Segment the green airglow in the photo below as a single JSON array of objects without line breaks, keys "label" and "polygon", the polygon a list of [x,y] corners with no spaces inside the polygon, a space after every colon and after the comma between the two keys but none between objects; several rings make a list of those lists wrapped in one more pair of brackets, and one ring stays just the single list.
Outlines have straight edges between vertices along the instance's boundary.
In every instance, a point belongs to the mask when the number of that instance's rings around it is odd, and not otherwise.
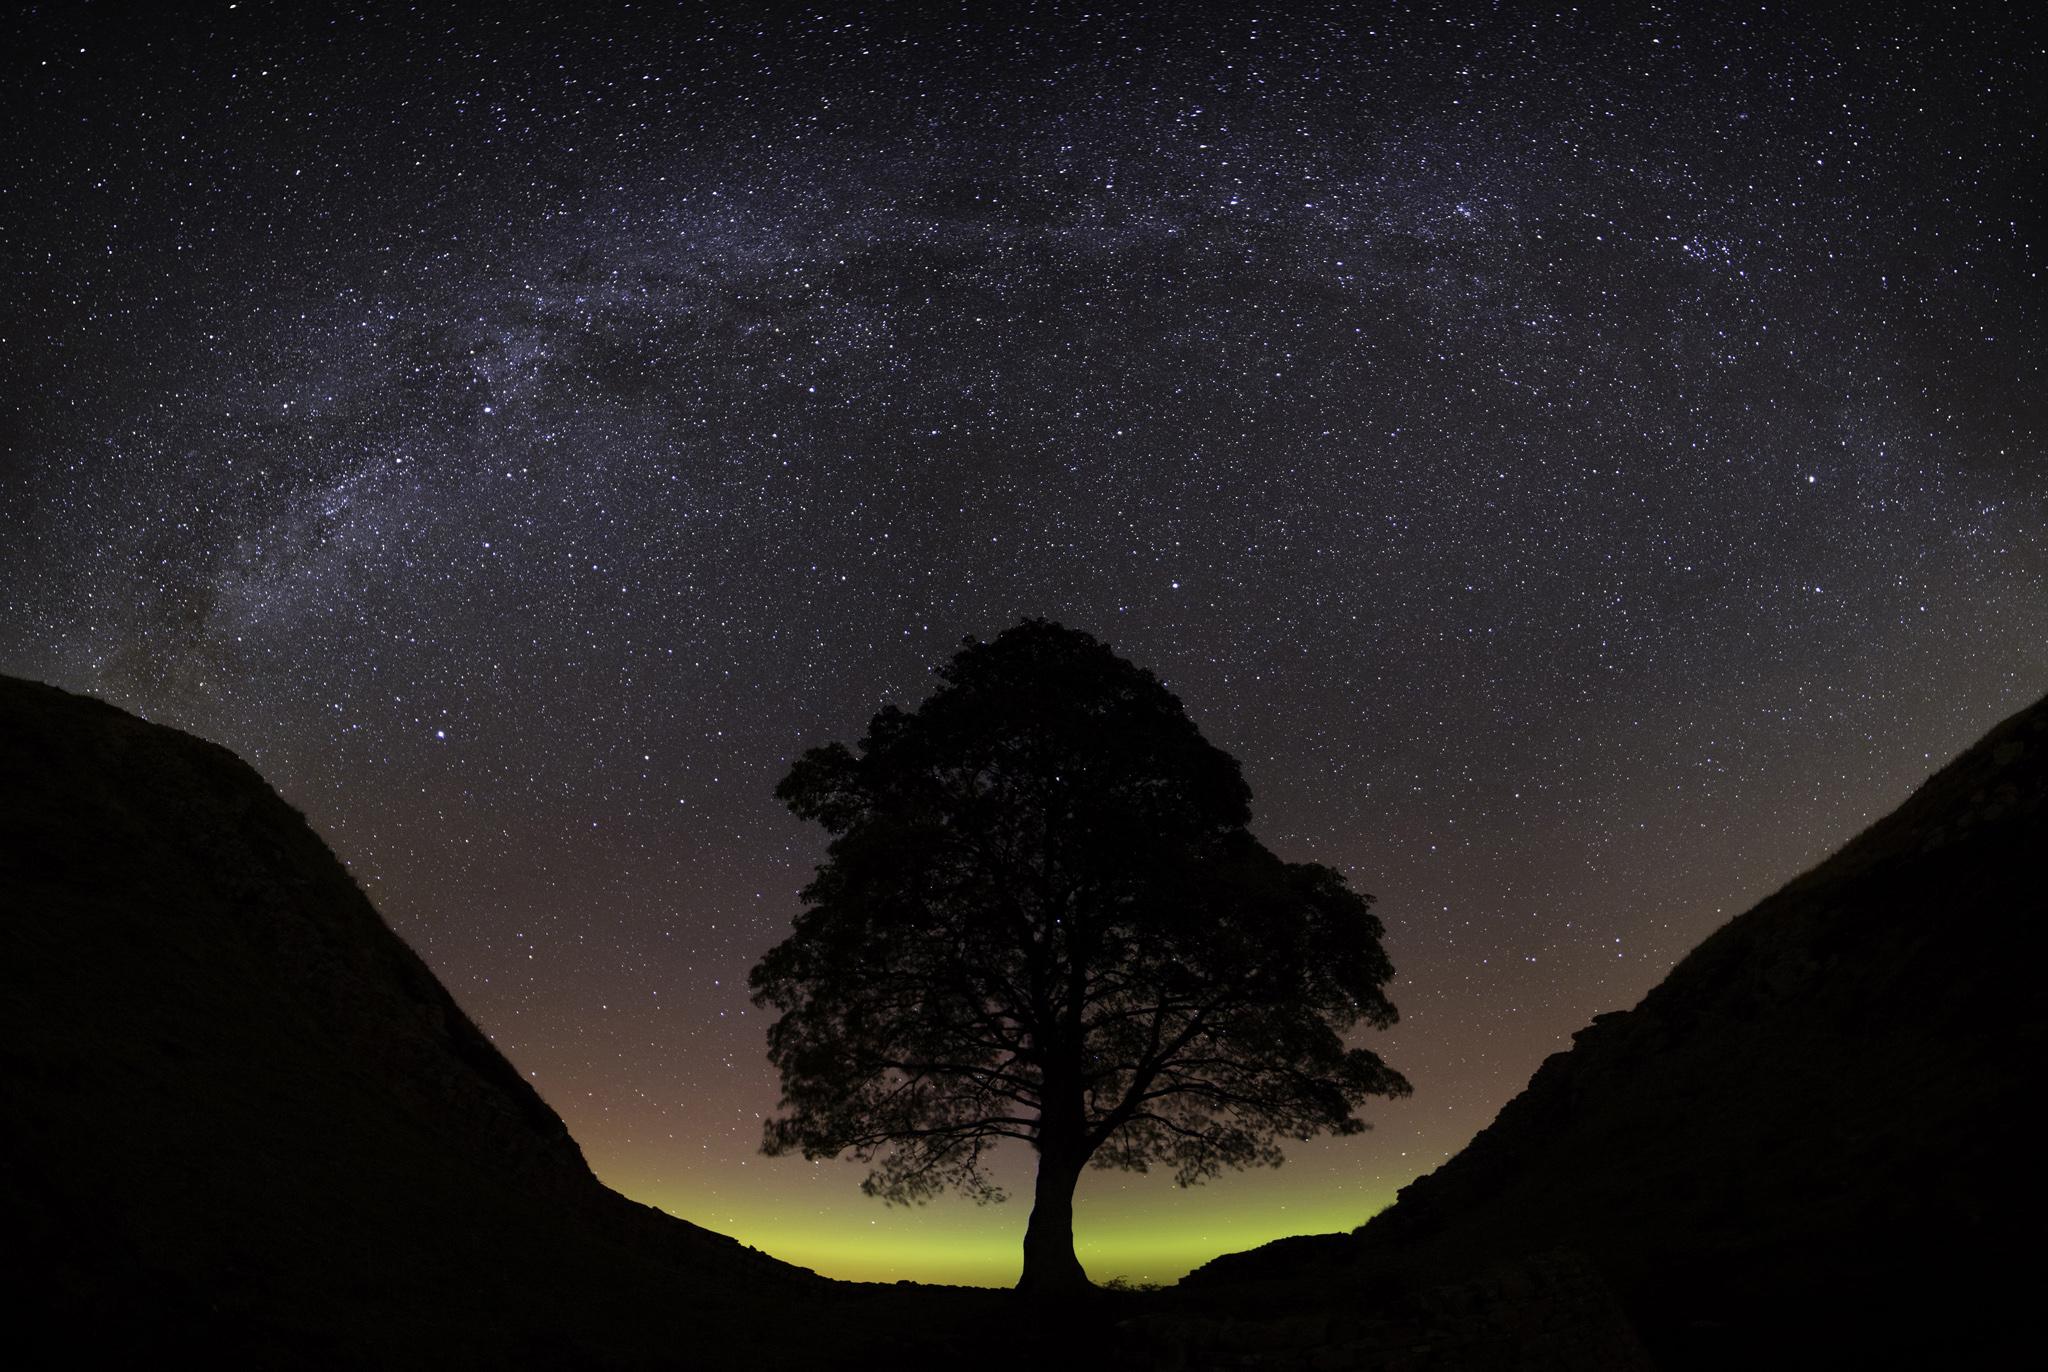
[{"label": "green airglow", "polygon": [[[1029,1212],[1029,1186],[1014,1186],[1010,1202],[985,1207],[949,1197],[921,1206],[887,1206],[859,1194],[847,1169],[815,1168],[816,1185],[775,1185],[718,1195],[628,1176],[606,1176],[607,1182],[626,1194],[789,1262],[841,1280],[988,1286],[1012,1286],[1019,1273],[1022,1232]],[[1315,1186],[1269,1173],[1244,1175],[1184,1191],[1159,1178],[1085,1177],[1076,1201],[1076,1251],[1093,1280],[1169,1283],[1211,1258],[1291,1235],[1349,1230],[1392,1201],[1393,1187],[1382,1192]]]}]

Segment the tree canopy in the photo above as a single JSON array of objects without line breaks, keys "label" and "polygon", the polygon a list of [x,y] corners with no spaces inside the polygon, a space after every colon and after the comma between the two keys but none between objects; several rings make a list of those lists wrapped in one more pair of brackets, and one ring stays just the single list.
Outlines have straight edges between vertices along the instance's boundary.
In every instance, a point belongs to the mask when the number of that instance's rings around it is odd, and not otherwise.
[{"label": "tree canopy", "polygon": [[1047,1290],[1086,1283],[1072,1246],[1071,1199],[1082,1167],[1169,1168],[1182,1185],[1282,1158],[1280,1141],[1363,1130],[1355,1111],[1370,1097],[1407,1094],[1408,1083],[1371,1051],[1346,1042],[1358,1026],[1390,1027],[1397,1015],[1383,988],[1393,974],[1370,901],[1327,866],[1282,861],[1249,833],[1250,793],[1236,760],[1207,742],[1166,687],[1086,633],[1031,619],[986,642],[972,640],[938,672],[940,687],[914,712],[885,706],[854,750],[836,742],[804,753],[777,788],[777,798],[833,836],[790,935],[752,970],[754,1001],[779,1013],[768,1046],[782,1079],[782,1112],[766,1123],[764,1150],[820,1158],[845,1154],[872,1166],[862,1189],[890,1201],[917,1201],[952,1187],[981,1199],[1001,1199],[985,1168],[993,1146],[1008,1138],[1031,1144],[1039,1159],[1021,1286]]}]

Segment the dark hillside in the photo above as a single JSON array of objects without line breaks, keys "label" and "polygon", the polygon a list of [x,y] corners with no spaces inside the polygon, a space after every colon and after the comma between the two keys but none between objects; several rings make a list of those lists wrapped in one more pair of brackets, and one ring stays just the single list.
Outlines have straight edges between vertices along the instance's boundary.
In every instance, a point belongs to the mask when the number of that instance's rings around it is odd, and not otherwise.
[{"label": "dark hillside", "polygon": [[1612,1287],[1658,1361],[1673,1366],[1833,1362],[1844,1357],[1993,1357],[2018,1346],[2036,1283],[2030,1260],[2044,1214],[2037,1131],[2024,1123],[2048,1045],[2042,958],[2048,907],[2048,700],[2007,720],[1841,851],[1708,938],[1633,1010],[1598,1016],[1462,1151],[1354,1235],[1285,1241],[1209,1264],[1186,1287],[1210,1292],[1445,1276],[1558,1248],[1582,1252]]},{"label": "dark hillside", "polygon": [[227,750],[55,689],[0,677],[0,1230],[9,1268],[10,1345],[38,1333],[66,1366],[200,1355],[294,1365],[643,1361],[653,1355],[714,1366],[759,1359],[747,1317],[830,1285],[733,1242],[624,1199],[597,1183],[558,1117],[470,1022],[418,958],[389,929],[305,820]]}]

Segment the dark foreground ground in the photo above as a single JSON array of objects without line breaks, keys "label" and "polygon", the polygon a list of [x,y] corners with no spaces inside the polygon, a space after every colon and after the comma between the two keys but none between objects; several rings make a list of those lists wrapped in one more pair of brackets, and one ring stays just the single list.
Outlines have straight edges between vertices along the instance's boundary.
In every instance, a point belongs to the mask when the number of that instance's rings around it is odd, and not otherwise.
[{"label": "dark foreground ground", "polygon": [[1217,1261],[1168,1292],[1106,1292],[1055,1307],[995,1291],[834,1283],[607,1191],[562,1125],[383,921],[302,818],[226,750],[74,695],[0,677],[0,1313],[12,1365],[620,1368],[1047,1367],[1488,1369],[2003,1364],[2032,1344],[2033,1244],[2044,1212],[2027,1109],[2048,1041],[2037,987],[2048,898],[2048,706],[2011,719],[1842,852],[1712,936],[1634,1011],[1598,1018],[1465,1150],[1359,1233],[1293,1240]]}]

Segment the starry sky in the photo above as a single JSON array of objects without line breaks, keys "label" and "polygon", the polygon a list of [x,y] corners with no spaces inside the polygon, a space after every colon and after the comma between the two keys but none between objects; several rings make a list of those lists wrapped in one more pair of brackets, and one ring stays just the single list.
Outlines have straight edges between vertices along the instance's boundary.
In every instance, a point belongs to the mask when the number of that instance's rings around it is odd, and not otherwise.
[{"label": "starry sky", "polygon": [[1012,1282],[1026,1204],[887,1209],[857,1193],[860,1168],[756,1153],[777,1090],[745,972],[786,930],[823,839],[776,806],[771,788],[802,747],[855,736],[884,701],[914,705],[958,642],[1039,614],[1091,631],[1166,680],[1210,739],[1244,761],[1260,836],[1286,858],[1332,863],[1379,899],[1403,1022],[1371,1043],[1417,1087],[1359,1138],[1294,1146],[1288,1165],[1178,1192],[1167,1177],[1089,1173],[1079,1194],[1078,1251],[1096,1278],[1170,1279],[1220,1250],[1356,1224],[1465,1142],[1591,1014],[1630,1005],[1703,935],[1880,815],[1945,758],[2048,687],[2048,380],[2042,280],[2045,52],[2017,6],[1520,5],[572,7],[553,20],[440,6],[222,3],[123,12],[88,3],[11,7],[0,28],[0,669],[86,692],[232,746],[310,816],[395,926],[566,1120],[602,1179],[631,1195],[835,1276]]}]

